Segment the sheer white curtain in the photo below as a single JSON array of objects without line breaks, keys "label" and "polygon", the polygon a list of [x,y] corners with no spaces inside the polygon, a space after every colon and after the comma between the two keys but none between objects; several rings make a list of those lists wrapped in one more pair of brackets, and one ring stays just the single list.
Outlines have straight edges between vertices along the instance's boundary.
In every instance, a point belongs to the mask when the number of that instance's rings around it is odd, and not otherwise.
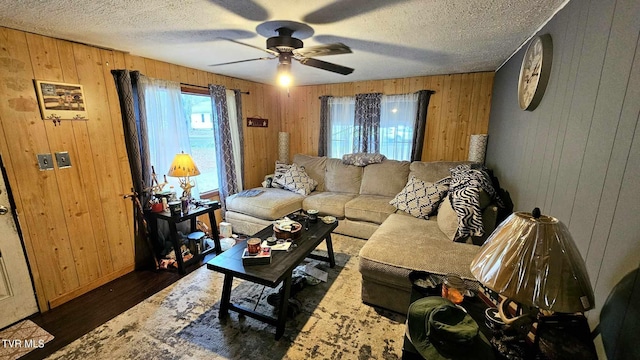
[{"label": "sheer white curtain", "polygon": [[226,89],[226,95],[228,111],[229,123],[231,134],[232,150],[233,154],[236,178],[237,182],[238,192],[243,190],[242,173],[242,161],[240,136],[240,132],[238,119],[236,99],[234,90]]},{"label": "sheer white curtain", "polygon": [[352,153],[354,140],[355,97],[333,97],[328,100],[329,122],[330,135],[328,137],[327,156],[333,158],[341,158],[345,154]]},{"label": "sheer white curtain", "polygon": [[[191,154],[191,150],[188,133],[188,120],[182,106],[180,84],[176,82],[145,77],[141,75],[139,91],[144,91],[145,101],[145,109],[147,116],[148,132],[150,155],[150,163],[155,169],[159,181],[163,182],[163,175],[168,173],[170,165],[175,155],[181,152]],[[182,191],[179,185],[179,178],[167,177],[169,184],[164,190],[169,190],[169,186],[173,186],[178,197]],[[192,197],[199,198],[199,193],[197,185],[191,191]],[[190,179],[196,184],[197,177]]]},{"label": "sheer white curtain", "polygon": [[383,95],[381,101],[380,136],[380,153],[391,159],[402,160],[411,160],[411,153],[416,119],[418,96],[417,92],[412,94],[388,95]]}]

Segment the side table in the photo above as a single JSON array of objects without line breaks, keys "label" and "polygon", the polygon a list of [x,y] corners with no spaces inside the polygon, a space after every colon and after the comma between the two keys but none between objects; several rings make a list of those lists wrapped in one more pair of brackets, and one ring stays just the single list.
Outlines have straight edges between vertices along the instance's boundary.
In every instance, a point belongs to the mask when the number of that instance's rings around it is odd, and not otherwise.
[{"label": "side table", "polygon": [[149,214],[151,222],[151,234],[157,244],[157,239],[158,219],[162,219],[167,221],[169,225],[170,237],[176,255],[176,259],[178,266],[178,270],[180,274],[185,274],[185,263],[182,257],[181,246],[176,224],[190,219],[190,227],[191,231],[195,231],[197,222],[197,217],[201,215],[208,214],[211,226],[211,235],[215,244],[214,248],[206,250],[199,254],[194,254],[193,259],[188,262],[199,260],[204,255],[214,250],[218,255],[222,252],[215,215],[215,211],[221,207],[217,201],[210,205],[203,206],[192,209],[187,213],[183,213],[179,216],[172,216],[169,211],[154,213]]},{"label": "side table", "polygon": [[[581,315],[559,315],[546,317],[546,320],[538,325],[538,332],[541,338],[539,344],[529,344],[527,355],[532,359],[573,359],[596,360],[597,356],[594,344],[590,337],[590,331],[586,318]],[[494,305],[477,295],[470,297],[465,297],[461,305],[476,322],[480,330],[489,340],[495,335],[485,322],[485,310]],[[425,296],[440,296],[441,290],[441,284],[431,288],[419,288],[414,284],[411,293],[411,303]],[[424,360],[405,334],[403,345],[402,360]],[[496,349],[494,352],[497,360],[507,359]]]}]

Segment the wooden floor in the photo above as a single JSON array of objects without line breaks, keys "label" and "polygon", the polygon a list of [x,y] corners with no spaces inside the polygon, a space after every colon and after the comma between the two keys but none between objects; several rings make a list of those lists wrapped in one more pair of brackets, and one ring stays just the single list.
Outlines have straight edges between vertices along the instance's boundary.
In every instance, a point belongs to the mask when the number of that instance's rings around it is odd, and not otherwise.
[{"label": "wooden floor", "polygon": [[[53,335],[55,338],[40,349],[36,349],[19,359],[42,359],[58,350],[99,326],[134,306],[147,298],[182,278],[175,270],[160,270],[156,271],[149,270],[145,271],[135,271],[102,286],[86,294],[68,302],[45,313],[32,315],[28,318]],[[188,274],[215,256],[211,254],[206,256],[199,264],[194,264],[186,269]]]}]

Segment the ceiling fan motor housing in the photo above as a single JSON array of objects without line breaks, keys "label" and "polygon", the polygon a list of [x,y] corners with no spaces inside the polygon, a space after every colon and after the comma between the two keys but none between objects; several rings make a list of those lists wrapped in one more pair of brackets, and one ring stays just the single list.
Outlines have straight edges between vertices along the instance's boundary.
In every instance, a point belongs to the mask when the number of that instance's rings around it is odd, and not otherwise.
[{"label": "ceiling fan motor housing", "polygon": [[276,30],[278,32],[279,36],[272,37],[268,38],[266,42],[267,48],[275,51],[284,52],[290,52],[295,49],[302,48],[304,43],[299,39],[295,38],[291,36],[293,32],[291,29],[285,28],[283,27]]}]

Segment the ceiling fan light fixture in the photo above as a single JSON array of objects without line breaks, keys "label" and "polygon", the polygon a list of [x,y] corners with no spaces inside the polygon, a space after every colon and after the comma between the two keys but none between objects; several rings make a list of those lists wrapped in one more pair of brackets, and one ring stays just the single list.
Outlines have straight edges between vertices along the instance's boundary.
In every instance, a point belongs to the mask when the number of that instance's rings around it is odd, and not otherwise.
[{"label": "ceiling fan light fixture", "polygon": [[293,80],[290,70],[291,64],[282,64],[282,63],[278,65],[277,77],[277,81],[280,86],[289,88],[288,87],[292,84]]}]

